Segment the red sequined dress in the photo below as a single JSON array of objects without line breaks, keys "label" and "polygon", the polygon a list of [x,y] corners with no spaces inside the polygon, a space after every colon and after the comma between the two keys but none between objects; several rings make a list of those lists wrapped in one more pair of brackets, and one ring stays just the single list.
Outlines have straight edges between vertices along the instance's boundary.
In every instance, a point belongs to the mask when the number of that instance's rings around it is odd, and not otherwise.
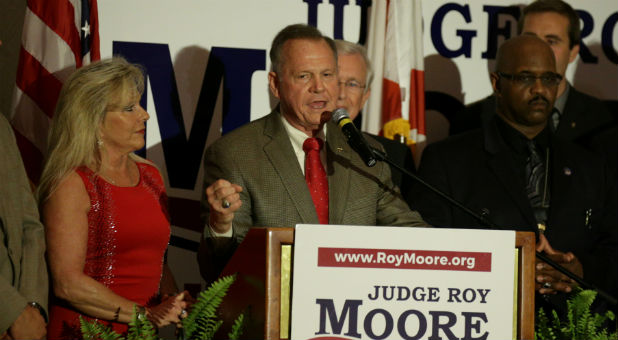
[{"label": "red sequined dress", "polygon": [[[82,178],[90,198],[91,207],[88,216],[88,242],[84,272],[116,293],[141,305],[145,305],[158,294],[164,254],[169,241],[170,227],[165,187],[157,168],[145,163],[137,163],[140,176],[139,183],[134,187],[120,187],[109,183],[84,166],[75,170]],[[48,331],[48,339],[74,339],[81,338],[78,317],[80,313],[65,302],[58,299],[50,303]],[[120,334],[127,331],[127,324],[112,323],[113,329]]]}]

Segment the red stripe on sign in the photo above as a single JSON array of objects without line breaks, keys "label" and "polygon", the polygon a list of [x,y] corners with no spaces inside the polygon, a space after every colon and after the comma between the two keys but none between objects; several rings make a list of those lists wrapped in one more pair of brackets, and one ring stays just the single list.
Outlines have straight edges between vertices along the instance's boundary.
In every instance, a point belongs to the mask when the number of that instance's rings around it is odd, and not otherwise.
[{"label": "red stripe on sign", "polygon": [[468,271],[491,272],[491,260],[492,254],[488,252],[431,251],[425,250],[370,249],[356,248],[318,248],[318,267],[350,267],[373,268],[408,269],[442,270],[457,271]]},{"label": "red stripe on sign", "polygon": [[53,115],[59,94],[63,84],[53,75],[46,70],[41,63],[22,47],[20,50],[20,60],[17,73],[19,75],[16,81],[19,88],[34,101],[47,116],[51,118]]},{"label": "red stripe on sign", "polygon": [[75,20],[75,11],[73,6],[69,1],[65,0],[48,1],[44,0],[30,0],[27,5],[33,13],[37,15],[40,19],[63,39],[69,46],[74,54],[77,67],[81,66],[81,45],[79,33]]}]

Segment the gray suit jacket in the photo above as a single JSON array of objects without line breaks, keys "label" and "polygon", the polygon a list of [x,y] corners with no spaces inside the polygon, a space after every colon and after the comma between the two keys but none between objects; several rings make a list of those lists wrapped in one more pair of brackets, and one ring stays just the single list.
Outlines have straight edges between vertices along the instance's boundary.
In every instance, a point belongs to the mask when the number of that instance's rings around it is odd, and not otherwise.
[{"label": "gray suit jacket", "polygon": [[0,334],[8,329],[30,301],[37,302],[47,309],[48,279],[44,255],[45,251],[45,240],[43,226],[40,222],[38,212],[15,140],[12,129],[4,116],[0,113],[0,310]]},{"label": "gray suit jacket", "polygon": [[[242,206],[235,214],[232,238],[214,238],[209,227],[205,227],[198,257],[202,274],[206,278],[217,275],[248,231],[251,226],[278,227],[293,227],[298,223],[318,224],[318,217],[304,177],[287,133],[281,121],[280,113],[276,110],[268,115],[239,128],[222,137],[207,149],[205,156],[205,178],[204,189],[221,177],[244,188],[241,194]],[[329,186],[329,223],[350,225],[419,226],[427,226],[418,213],[410,210],[397,189],[392,183],[390,169],[386,163],[380,163],[370,168],[365,165],[355,151],[350,148],[339,128],[329,121],[326,135],[327,171]],[[202,216],[205,226],[208,219],[209,207],[204,193],[202,200]],[[205,264],[214,259],[218,264],[214,270]],[[377,141],[367,138],[374,147],[382,148]]]}]

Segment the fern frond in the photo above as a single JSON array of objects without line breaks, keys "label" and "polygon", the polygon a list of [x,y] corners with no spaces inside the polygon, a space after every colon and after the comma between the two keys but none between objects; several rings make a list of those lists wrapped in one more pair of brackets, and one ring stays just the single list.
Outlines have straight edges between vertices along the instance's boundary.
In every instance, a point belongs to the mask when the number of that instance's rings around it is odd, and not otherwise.
[{"label": "fern frond", "polygon": [[[214,319],[216,318],[216,311],[221,303],[229,288],[236,279],[236,275],[230,275],[222,278],[211,284],[209,288],[199,294],[197,301],[192,307],[192,309],[188,316],[182,320],[183,327],[185,332],[185,336],[189,339],[194,339],[194,333],[198,328],[201,319],[205,320]],[[203,333],[201,330],[199,334]]]},{"label": "fern frond", "polygon": [[556,340],[556,337],[550,324],[550,320],[543,309],[539,309],[537,316],[537,322],[535,332],[535,339],[540,340]]},{"label": "fern frond", "polygon": [[156,334],[155,326],[147,319],[143,321],[139,320],[137,316],[137,306],[133,305],[133,311],[131,321],[129,322],[129,326],[127,340],[155,340],[159,339]]},{"label": "fern frond", "polygon": [[84,320],[80,314],[79,318],[80,328],[82,335],[85,340],[125,340],[121,336],[113,331],[111,327],[103,325],[95,320],[89,321]]},{"label": "fern frond", "polygon": [[239,315],[237,319],[235,321],[229,333],[228,334],[228,338],[231,340],[235,340],[239,339],[242,334],[244,323],[244,313]]},{"label": "fern frond", "polygon": [[192,340],[209,340],[214,338],[214,334],[216,333],[223,323],[223,321],[212,318],[201,318],[196,321],[196,329],[193,334],[189,339]]},{"label": "fern frond", "polygon": [[537,324],[535,330],[535,338],[540,340],[553,339],[576,339],[599,340],[618,340],[618,331],[608,334],[608,330],[602,328],[604,324],[607,320],[613,321],[615,316],[610,310],[603,315],[591,312],[590,308],[597,294],[594,290],[579,290],[567,300],[567,313],[565,319],[561,321],[556,311],[552,311],[552,320],[550,321],[543,309],[539,309],[537,316]]}]

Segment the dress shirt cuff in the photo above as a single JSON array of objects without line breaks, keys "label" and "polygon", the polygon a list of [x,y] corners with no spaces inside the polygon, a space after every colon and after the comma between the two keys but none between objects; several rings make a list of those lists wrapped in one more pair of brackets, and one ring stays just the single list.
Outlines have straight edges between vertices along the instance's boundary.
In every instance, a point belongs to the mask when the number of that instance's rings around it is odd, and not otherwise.
[{"label": "dress shirt cuff", "polygon": [[230,228],[227,232],[221,233],[218,232],[214,230],[210,224],[208,224],[208,229],[209,227],[211,236],[217,237],[232,237],[233,235],[233,228]]}]

